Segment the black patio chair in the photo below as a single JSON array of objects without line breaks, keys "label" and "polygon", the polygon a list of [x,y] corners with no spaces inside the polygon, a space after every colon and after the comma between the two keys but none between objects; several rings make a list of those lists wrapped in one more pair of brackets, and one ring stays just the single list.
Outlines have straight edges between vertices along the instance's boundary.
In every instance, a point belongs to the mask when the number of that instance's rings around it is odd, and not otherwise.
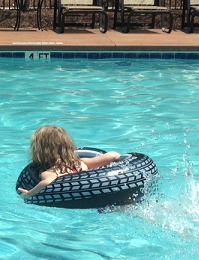
[{"label": "black patio chair", "polygon": [[[139,16],[138,20],[139,22],[139,18],[149,14],[153,16],[152,17],[151,28],[154,28],[155,22],[155,16],[160,15],[162,15],[162,30],[169,33],[172,31],[173,23],[173,15],[169,9],[167,7],[159,5],[159,3],[155,0],[121,0],[117,5],[115,9],[114,20],[114,28],[116,28],[118,24],[117,21],[117,17],[119,12],[121,15],[121,22],[120,24],[122,28],[122,31],[128,33],[130,30],[130,26],[133,25],[142,25],[137,22],[131,22],[135,16]],[[164,27],[164,18],[166,15],[170,17],[168,32]],[[125,16],[127,16],[127,21],[125,21]]]},{"label": "black patio chair", "polygon": [[[182,23],[182,29],[184,29],[184,27],[187,27],[187,31],[190,33],[193,33],[194,29],[194,27],[199,26],[199,23],[196,23],[195,21],[195,17],[198,16],[199,16],[199,0],[184,0],[183,3]],[[187,20],[186,18],[187,16]]]},{"label": "black patio chair", "polygon": [[91,25],[90,23],[91,28],[94,28],[95,24],[95,15],[99,13],[99,28],[101,32],[106,33],[108,28],[108,16],[104,8],[101,4],[97,5],[97,4],[96,0],[57,0],[55,1],[54,12],[54,26],[53,24],[54,30],[58,24],[59,30],[59,32],[62,33],[64,32],[64,27],[67,26],[74,26],[83,25],[82,22],[78,23],[76,22],[72,23],[68,23],[65,21],[67,17],[68,16],[79,17],[80,14],[86,16],[89,14],[92,14]]}]

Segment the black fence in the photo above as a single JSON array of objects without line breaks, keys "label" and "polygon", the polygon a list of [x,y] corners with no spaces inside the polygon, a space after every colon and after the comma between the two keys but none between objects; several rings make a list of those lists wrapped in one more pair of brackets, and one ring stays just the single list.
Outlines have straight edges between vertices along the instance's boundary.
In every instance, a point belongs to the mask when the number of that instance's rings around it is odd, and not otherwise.
[{"label": "black fence", "polygon": [[[39,0],[0,0],[0,28],[27,28],[29,27],[34,28],[38,28],[38,23],[37,16],[34,14],[37,13],[38,5]],[[182,20],[183,0],[159,0],[160,2],[164,1],[165,6],[172,10],[174,18],[173,30],[177,30],[182,28]],[[54,0],[43,0],[42,4],[41,17],[42,29],[48,29],[53,28],[53,18]],[[104,5],[110,7],[114,7],[115,0],[102,0]],[[108,27],[113,29],[113,17],[114,13],[110,11],[109,16],[109,22]],[[161,23],[161,19],[158,18],[156,21],[156,28],[160,28]],[[16,17],[18,13],[17,8],[21,7],[20,8],[20,21],[16,21]],[[141,23],[145,23],[145,17],[143,17],[143,22]]]},{"label": "black fence", "polygon": [[[39,0],[27,0],[23,1],[23,0],[19,2],[22,10],[37,9],[38,1]],[[11,9],[15,9],[17,8],[17,4],[16,0],[1,0],[0,3],[0,9],[4,9],[7,10]],[[177,10],[182,9],[182,0],[165,0],[165,6],[168,7],[173,10]],[[54,5],[54,1],[52,0],[43,0],[42,8],[45,9],[53,9]],[[111,2],[114,3],[114,0],[112,1],[108,0],[111,5]]]},{"label": "black fence", "polygon": [[[37,9],[38,4],[38,0],[27,0],[23,1],[24,0],[20,1],[19,2],[22,10]],[[17,1],[15,0],[1,0],[0,3],[0,9],[7,10],[17,9]],[[53,9],[54,2],[52,1],[54,0],[43,0],[43,4],[42,7],[46,9]]]}]

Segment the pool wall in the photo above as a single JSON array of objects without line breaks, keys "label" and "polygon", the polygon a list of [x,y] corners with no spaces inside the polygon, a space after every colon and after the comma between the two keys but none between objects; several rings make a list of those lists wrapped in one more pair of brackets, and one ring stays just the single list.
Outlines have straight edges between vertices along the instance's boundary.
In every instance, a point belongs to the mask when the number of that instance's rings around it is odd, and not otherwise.
[{"label": "pool wall", "polygon": [[59,59],[76,59],[80,58],[89,59],[124,59],[191,59],[198,60],[199,58],[199,52],[157,52],[151,51],[153,52],[147,51],[148,52],[143,51],[123,52],[94,52],[92,51],[88,52],[78,51],[80,52],[69,51],[65,52],[59,51],[46,51],[40,50],[42,51],[13,51],[15,52],[6,51],[0,52],[0,58],[16,58],[37,59],[41,60],[58,58]]}]

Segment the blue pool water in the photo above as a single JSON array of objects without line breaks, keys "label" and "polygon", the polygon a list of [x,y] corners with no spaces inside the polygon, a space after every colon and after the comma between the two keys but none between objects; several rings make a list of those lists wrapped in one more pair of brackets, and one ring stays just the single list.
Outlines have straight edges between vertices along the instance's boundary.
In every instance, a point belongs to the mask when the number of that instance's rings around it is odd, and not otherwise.
[{"label": "blue pool water", "polygon": [[[92,60],[83,59],[42,61],[19,59],[0,59],[0,93],[1,101],[0,128],[1,166],[0,213],[0,259],[27,259],[61,259],[73,260],[77,259],[94,260],[146,260],[150,259],[165,260],[196,260],[199,254],[199,166],[198,137],[199,125],[198,121],[199,107],[199,60],[172,60],[134,59]],[[149,196],[145,202],[136,208],[131,206],[119,208],[113,213],[99,214],[97,209],[77,210],[50,208],[24,204],[15,191],[16,179],[21,171],[29,162],[28,152],[30,137],[37,128],[46,124],[57,124],[65,128],[73,137],[77,145],[95,147],[107,150],[116,150],[122,154],[133,151],[148,154],[157,164],[160,175],[157,191]]]}]

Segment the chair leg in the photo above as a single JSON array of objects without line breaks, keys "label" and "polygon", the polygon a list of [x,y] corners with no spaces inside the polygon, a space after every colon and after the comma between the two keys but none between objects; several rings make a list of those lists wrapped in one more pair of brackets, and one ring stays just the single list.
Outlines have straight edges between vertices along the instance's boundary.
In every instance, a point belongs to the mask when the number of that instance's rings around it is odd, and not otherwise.
[{"label": "chair leg", "polygon": [[95,13],[93,13],[92,16],[91,28],[94,29],[95,25]]},{"label": "chair leg", "polygon": [[170,24],[169,28],[168,33],[172,33],[171,32],[173,28],[173,15],[170,11],[169,15],[170,17]]},{"label": "chair leg", "polygon": [[113,29],[116,29],[117,25],[117,16],[119,9],[119,0],[115,0],[115,5],[114,16]]},{"label": "chair leg", "polygon": [[100,23],[100,32],[105,33],[107,32],[108,28],[108,16],[106,12],[104,12],[101,14],[100,15],[101,18],[100,18],[102,21],[102,14],[104,17],[104,29],[102,29],[102,22],[101,20]]},{"label": "chair leg", "polygon": [[104,19],[102,18],[104,18],[102,14],[100,12],[99,14],[99,27],[100,31],[103,31],[103,23]]},{"label": "chair leg", "polygon": [[16,5],[17,9],[17,13],[16,22],[14,27],[15,28],[13,29],[18,31],[20,26],[21,12],[21,5],[20,0],[15,0]]},{"label": "chair leg", "polygon": [[190,33],[191,33],[191,11],[189,8],[187,11],[187,32]]},{"label": "chair leg", "polygon": [[65,21],[65,15],[61,13],[60,15],[59,13],[59,33],[64,33]]},{"label": "chair leg", "polygon": [[161,14],[161,21],[162,29],[164,32],[165,24],[165,14]]},{"label": "chair leg", "polygon": [[104,33],[106,33],[108,29],[108,15],[105,11],[104,17],[105,15],[105,22]]},{"label": "chair leg", "polygon": [[155,14],[152,14],[152,21],[151,28],[153,29],[155,26]]},{"label": "chair leg", "polygon": [[169,23],[170,21],[168,31],[165,30],[164,25],[164,20],[163,22],[162,26],[163,24],[162,31],[167,33],[171,33],[171,32],[173,28],[173,14],[170,12],[162,14],[165,16],[165,15],[169,15]]},{"label": "chair leg", "polygon": [[59,31],[62,26],[62,19],[66,19],[61,16],[64,16],[62,12],[62,9],[58,10],[60,9],[57,10],[58,16],[57,20],[58,18],[58,25]]},{"label": "chair leg", "polygon": [[57,15],[58,9],[57,4],[57,0],[54,0],[54,4],[53,19],[53,29],[56,29],[57,25]]},{"label": "chair leg", "polygon": [[44,30],[42,29],[41,20],[41,13],[43,2],[43,0],[39,0],[38,2],[37,15],[37,26],[39,30]]},{"label": "chair leg", "polygon": [[114,20],[113,25],[113,29],[116,29],[117,25],[116,26],[117,22],[117,11],[115,11],[114,14]]},{"label": "chair leg", "polygon": [[183,4],[182,16],[181,27],[181,29],[184,29],[185,25],[185,8]]},{"label": "chair leg", "polygon": [[127,17],[127,21],[126,30],[124,26],[123,31],[123,32],[128,33],[129,33],[130,29],[130,24],[132,13],[130,13]]},{"label": "chair leg", "polygon": [[195,17],[194,13],[191,13],[191,14],[190,18],[191,16],[190,21],[190,31],[188,32],[193,33],[194,27],[194,17]]},{"label": "chair leg", "polygon": [[[122,6],[121,11],[121,26],[122,32],[130,32],[128,31],[130,30],[126,31],[128,29],[125,29],[125,16],[124,9]],[[130,20],[130,13],[127,18],[127,21],[128,19],[127,23],[127,27],[128,27],[128,20],[129,22]]]}]

